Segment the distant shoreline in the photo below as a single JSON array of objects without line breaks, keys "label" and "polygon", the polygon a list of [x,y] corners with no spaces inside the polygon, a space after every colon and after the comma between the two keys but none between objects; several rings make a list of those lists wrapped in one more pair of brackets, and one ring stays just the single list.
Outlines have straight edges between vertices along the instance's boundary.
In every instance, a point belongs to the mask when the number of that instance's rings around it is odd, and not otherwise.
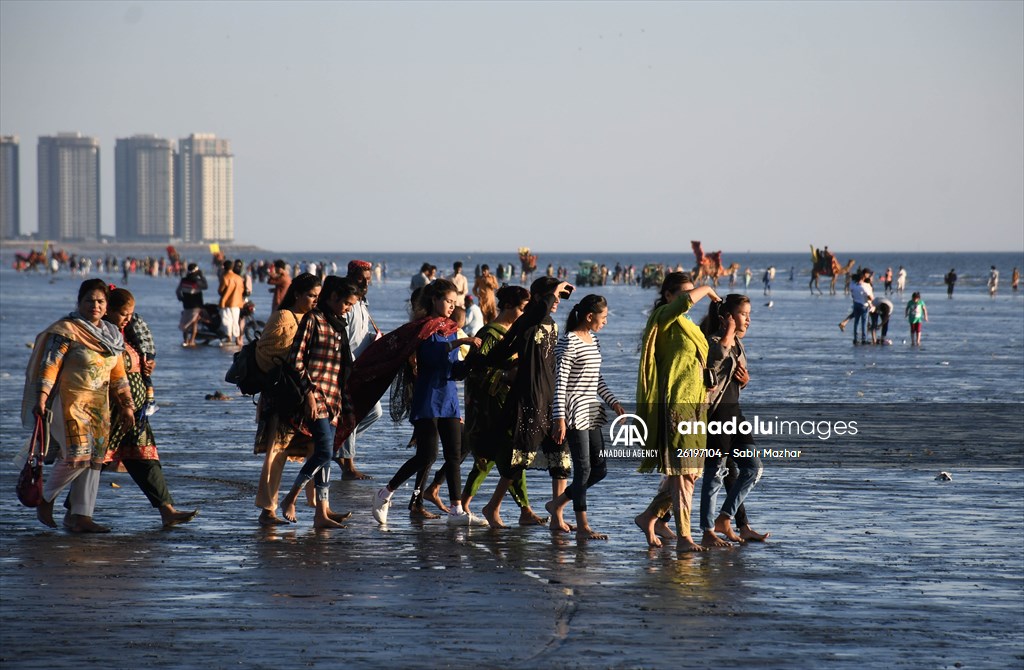
[{"label": "distant shoreline", "polygon": [[[456,257],[491,256],[505,254],[516,255],[517,250],[481,250],[463,251],[441,250],[335,250],[272,250],[250,244],[217,242],[223,254],[229,257],[240,255],[251,256],[255,254],[265,255],[276,254],[284,256],[317,253],[331,255],[346,254],[379,257],[390,255],[406,255],[417,254],[425,258],[438,257]],[[196,252],[209,253],[210,243],[134,242],[69,241],[61,242],[51,242],[51,247],[73,253],[83,253],[110,252],[120,254],[136,251],[152,255],[165,256],[167,246],[174,246],[184,257]],[[921,251],[887,250],[883,251],[841,251],[840,256],[856,257],[894,254],[909,256],[945,254],[968,255],[1004,254],[1024,254],[1024,250],[995,250],[961,251],[953,250]],[[556,251],[539,248],[535,251],[548,256],[572,255],[578,256],[645,255],[657,258],[666,254],[692,256],[692,251],[688,248],[672,251]],[[46,241],[30,239],[0,239],[0,252],[41,250]],[[784,251],[746,251],[724,250],[726,256],[749,255],[808,255],[808,249]]]}]

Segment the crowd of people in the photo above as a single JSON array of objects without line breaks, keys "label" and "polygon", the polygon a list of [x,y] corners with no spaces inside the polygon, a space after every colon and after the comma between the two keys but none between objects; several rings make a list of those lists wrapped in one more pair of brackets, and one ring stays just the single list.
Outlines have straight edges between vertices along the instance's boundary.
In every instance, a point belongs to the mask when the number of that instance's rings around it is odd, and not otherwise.
[{"label": "crowd of people", "polygon": [[[410,421],[413,453],[367,504],[375,521],[387,524],[394,494],[408,481],[414,482],[409,514],[425,519],[438,518],[424,503],[434,505],[451,525],[505,527],[501,508],[508,492],[519,509],[518,525],[543,526],[587,540],[605,539],[587,516],[588,491],[608,476],[604,438],[610,418],[626,411],[604,379],[599,335],[610,315],[606,297],[592,292],[573,303],[560,329],[558,310],[575,289],[558,271],[540,277],[526,287],[503,282],[483,263],[467,278],[459,261],[441,278],[435,266],[426,263],[410,283],[410,321],[386,334],[374,323],[367,300],[368,286],[385,272],[380,264],[353,259],[344,277],[328,274],[323,263],[293,267],[282,260],[251,264],[223,259],[218,266],[216,316],[223,341],[239,347],[254,276],[271,292],[272,312],[255,347],[257,366],[269,381],[257,405],[254,453],[264,458],[255,501],[261,526],[297,523],[299,497],[304,489],[317,529],[338,528],[349,517],[330,508],[329,489],[332,464],[338,465],[343,479],[368,479],[356,466],[356,445],[383,413],[381,399],[388,392],[391,417]],[[712,286],[696,286],[688,272],[670,271],[665,276],[642,334],[636,392],[636,416],[645,423],[655,454],[644,460],[640,470],[664,475],[650,505],[634,519],[652,548],[670,539],[689,551],[767,538],[751,528],[744,502],[761,477],[763,464],[756,458],[733,455],[749,451],[751,437],[680,433],[673,428],[681,421],[742,419],[739,398],[750,377],[742,341],[750,326],[750,299],[739,293],[720,298]],[[60,456],[48,476],[38,520],[54,528],[53,503],[68,488],[63,525],[72,532],[108,532],[93,517],[102,469],[126,469],[168,527],[190,521],[199,511],[178,511],[164,478],[149,417],[155,406],[153,338],[129,291],[95,278],[81,283],[75,311],[40,333],[27,372],[22,416],[27,427],[44,417]],[[886,296],[902,293],[907,275],[902,268],[882,274],[883,296],[874,294],[872,270],[862,267],[851,276],[852,313],[839,324],[842,331],[852,319],[855,344],[887,344],[888,326],[896,305]],[[200,327],[211,317],[203,296],[214,288],[194,262],[186,267],[177,286],[183,347],[194,347]],[[526,470],[547,471],[552,486],[541,517],[530,504]],[[913,345],[919,345],[929,310],[916,291],[904,307]],[[470,509],[490,471],[499,473],[493,492],[478,514]],[[691,532],[693,495],[700,477],[699,540]],[[281,499],[280,486],[288,461],[303,464]],[[706,299],[711,305],[702,320],[693,315],[695,306]],[[993,267],[989,288],[994,294],[999,276]],[[440,452],[443,463],[431,481],[430,474]],[[725,489],[725,500],[719,508],[716,494]],[[946,277],[952,295],[955,270]],[[574,519],[565,518],[571,502]]]},{"label": "crowd of people", "polygon": [[[575,532],[580,540],[605,539],[587,516],[587,493],[607,476],[604,436],[609,416],[626,412],[603,378],[599,333],[608,321],[608,300],[597,293],[584,296],[569,309],[562,329],[555,317],[575,288],[559,277],[542,276],[527,287],[499,283],[484,264],[470,284],[458,262],[443,279],[425,265],[421,285],[414,280],[409,322],[385,334],[375,325],[365,297],[375,269],[369,261],[352,260],[344,277],[303,272],[292,277],[287,263],[269,263],[266,279],[275,307],[255,346],[256,363],[268,381],[259,397],[254,452],[264,459],[255,500],[261,526],[295,523],[303,489],[317,529],[338,528],[350,516],[331,509],[329,491],[332,464],[339,465],[344,479],[368,478],[355,466],[357,442],[382,414],[381,399],[388,390],[391,416],[409,419],[415,452],[367,504],[376,522],[386,524],[394,493],[407,481],[415,482],[410,515],[437,519],[423,504],[435,505],[450,525],[505,527],[501,506],[509,491],[519,510],[519,525],[549,526],[553,532]],[[76,310],[40,333],[26,376],[23,418],[27,426],[44,417],[60,459],[48,474],[38,520],[54,528],[53,502],[69,488],[64,526],[73,532],[107,532],[109,528],[93,520],[101,469],[124,467],[168,526],[189,522],[199,510],[178,511],[163,475],[150,418],[154,405],[155,345],[129,291],[89,278],[80,286]],[[766,538],[749,527],[741,503],[760,476],[760,464],[698,454],[709,446],[707,436],[682,437],[664,427],[683,416],[707,417],[706,370],[727,370],[718,390],[733,388],[729,411],[738,412],[738,391],[749,379],[740,341],[749,326],[749,301],[735,293],[722,303],[711,287],[694,287],[689,274],[668,273],[644,333],[644,349],[638,376],[638,416],[652,427],[659,458],[642,466],[665,476],[651,509],[636,519],[652,547],[673,536],[686,551]],[[238,345],[238,305],[253,289],[241,262],[223,261],[219,269],[220,317],[227,341]],[[211,282],[191,263],[178,284],[183,345],[192,346]],[[543,518],[530,506],[526,470],[546,470],[552,483]],[[689,527],[692,491],[701,472],[712,483],[701,499],[702,541],[694,543]],[[469,507],[494,466],[499,474],[492,493],[477,515]],[[715,316],[698,326],[690,320],[691,307],[708,296]],[[303,463],[282,498],[279,491],[288,460]],[[719,511],[714,496],[724,486],[728,497]],[[431,483],[430,475],[440,450],[443,464]],[[464,480],[462,465],[468,458],[472,466]],[[676,456],[682,446],[698,456]],[[574,519],[565,518],[571,502]]]}]

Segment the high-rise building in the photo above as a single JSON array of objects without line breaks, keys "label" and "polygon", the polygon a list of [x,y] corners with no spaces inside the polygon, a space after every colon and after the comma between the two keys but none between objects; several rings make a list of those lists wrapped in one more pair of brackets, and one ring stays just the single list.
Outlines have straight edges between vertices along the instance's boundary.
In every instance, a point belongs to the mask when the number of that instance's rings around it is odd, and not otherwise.
[{"label": "high-rise building", "polygon": [[168,240],[175,236],[174,201],[174,154],[172,141],[152,135],[136,135],[129,138],[117,139],[115,147],[115,234],[118,241]]},{"label": "high-rise building", "polygon": [[45,239],[64,240],[95,240],[100,238],[100,153],[98,139],[90,137],[84,137],[79,133],[59,133],[55,136],[44,136],[39,138],[38,149],[38,180],[39,236]]},{"label": "high-rise building", "polygon": [[20,216],[20,186],[19,140],[17,136],[0,136],[0,238],[12,238],[21,235]]},{"label": "high-rise building", "polygon": [[233,213],[233,157],[228,139],[217,139],[213,134],[194,134],[180,140],[175,168],[175,213],[177,221],[175,228],[176,236],[187,242],[229,242],[234,240]]}]

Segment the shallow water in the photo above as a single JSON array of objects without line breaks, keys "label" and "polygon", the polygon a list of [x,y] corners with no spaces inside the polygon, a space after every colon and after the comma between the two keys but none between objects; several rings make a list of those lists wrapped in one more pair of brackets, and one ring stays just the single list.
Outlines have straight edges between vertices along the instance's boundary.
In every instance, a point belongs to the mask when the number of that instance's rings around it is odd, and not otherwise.
[{"label": "shallow water", "polygon": [[[184,351],[179,345],[174,280],[133,277],[128,283],[158,340],[157,394],[161,409],[153,419],[167,477],[179,506],[203,508],[194,523],[165,532],[127,475],[104,475],[97,518],[115,527],[110,536],[76,537],[45,529],[14,499],[11,457],[27,437],[16,420],[29,344],[40,329],[70,309],[79,278],[0,273],[0,449],[0,573],[0,658],[8,667],[47,668],[98,665],[173,667],[276,667],[299,660],[311,667],[394,665],[516,667],[647,667],[720,662],[771,667],[1019,667],[1024,661],[1024,336],[1024,300],[1009,293],[1007,266],[1000,295],[991,300],[982,288],[965,286],[948,302],[938,286],[925,295],[931,316],[920,350],[901,345],[903,321],[894,319],[894,346],[854,348],[835,325],[848,309],[848,298],[809,296],[804,282],[777,279],[771,307],[756,293],[748,348],[752,380],[743,402],[750,408],[814,411],[831,419],[867,412],[860,440],[786,439],[782,443],[805,451],[801,459],[767,460],[764,478],[748,501],[754,526],[773,533],[769,543],[682,557],[670,549],[650,550],[631,521],[653,494],[658,478],[637,474],[632,459],[613,459],[608,477],[589,495],[591,523],[611,539],[584,545],[541,529],[451,529],[438,522],[413,523],[403,511],[408,489],[398,493],[388,529],[378,528],[369,515],[371,493],[405,460],[409,427],[381,420],[360,444],[359,462],[377,481],[332,483],[332,505],[355,513],[346,530],[316,534],[304,509],[297,526],[268,531],[257,528],[252,502],[261,461],[252,455],[253,409],[247,398],[207,403],[202,396],[215,390],[238,395],[222,378],[233,350],[208,347]],[[602,337],[608,383],[625,402],[633,400],[637,337],[654,292],[613,286],[601,289],[611,303],[612,317]],[[40,649],[22,604],[86,618],[95,634],[93,645]],[[402,323],[408,275],[371,289],[371,310],[384,329]],[[537,508],[550,496],[546,475],[530,473],[531,496]],[[269,296],[258,286],[257,305],[265,316]],[[894,418],[878,409],[896,403],[903,413]],[[939,469],[953,473],[952,483],[933,480]],[[994,408],[982,425],[961,425]],[[512,504],[505,505],[505,521],[515,521]],[[932,273],[909,265],[912,278]],[[953,258],[958,271],[973,261]]]}]

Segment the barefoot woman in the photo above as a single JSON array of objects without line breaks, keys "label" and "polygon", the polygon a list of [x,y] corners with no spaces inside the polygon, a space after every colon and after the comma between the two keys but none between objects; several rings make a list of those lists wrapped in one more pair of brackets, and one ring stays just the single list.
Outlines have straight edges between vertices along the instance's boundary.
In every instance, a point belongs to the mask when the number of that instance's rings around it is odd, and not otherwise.
[{"label": "barefoot woman", "polygon": [[50,435],[61,447],[61,458],[46,479],[42,503],[37,509],[37,517],[45,526],[56,527],[52,514],[54,499],[71,483],[70,513],[65,519],[65,526],[72,532],[106,533],[110,529],[94,522],[92,518],[97,496],[101,470],[106,454],[110,432],[111,398],[116,398],[117,412],[126,426],[134,425],[134,407],[121,355],[124,350],[124,341],[119,329],[103,320],[107,309],[108,287],[102,279],[84,281],[80,286],[76,311],[54,323],[37,337],[27,372],[22,415],[26,428],[34,425],[36,416],[43,416],[50,409],[55,415],[49,426]]},{"label": "barefoot woman", "polygon": [[351,413],[344,390],[352,362],[346,325],[342,318],[359,299],[360,289],[353,281],[331,275],[327,277],[315,308],[305,315],[299,325],[287,364],[291,369],[304,396],[303,425],[311,433],[314,444],[313,453],[306,461],[281,505],[282,515],[287,521],[296,522],[295,503],[300,490],[312,480],[316,490],[315,528],[322,529],[342,527],[331,510],[329,502],[329,481],[336,426],[343,413]]},{"label": "barefoot woman", "polygon": [[708,345],[705,336],[687,315],[693,305],[706,296],[718,301],[717,295],[709,285],[694,288],[690,276],[682,272],[671,272],[666,277],[643,334],[637,389],[637,412],[648,428],[648,447],[656,447],[658,454],[656,458],[645,459],[641,466],[643,473],[657,470],[668,477],[646,510],[635,519],[652,547],[662,546],[655,532],[656,521],[671,509],[675,512],[679,548],[688,551],[704,550],[691,538],[690,513],[694,486],[703,469],[703,455],[692,451],[706,448],[706,434],[680,435],[676,428],[680,421],[703,421],[706,392],[703,377],[703,366],[707,359]]}]

